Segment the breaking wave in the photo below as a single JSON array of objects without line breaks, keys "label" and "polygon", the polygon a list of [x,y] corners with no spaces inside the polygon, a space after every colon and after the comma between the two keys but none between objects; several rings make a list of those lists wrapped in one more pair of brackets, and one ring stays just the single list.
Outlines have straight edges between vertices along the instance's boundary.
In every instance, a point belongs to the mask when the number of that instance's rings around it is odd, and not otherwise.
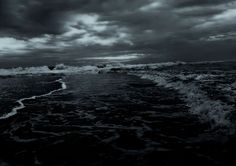
[{"label": "breaking wave", "polygon": [[118,63],[116,64],[110,65],[104,64],[96,66],[83,66],[79,67],[75,66],[68,66],[63,64],[59,64],[55,66],[47,66],[33,67],[29,67],[23,68],[21,67],[9,69],[0,69],[0,76],[7,76],[26,75],[32,75],[51,74],[86,74],[90,73],[91,74],[95,74],[102,71],[104,72],[117,69],[128,70],[133,69],[142,70],[148,67],[150,69],[156,69],[161,67],[165,67],[183,64],[186,64],[183,62],[169,62],[165,63],[146,64],[130,65],[126,65]]},{"label": "breaking wave", "polygon": [[70,66],[66,66],[63,64],[58,64],[60,65],[53,66],[49,66],[31,67],[23,68],[21,67],[9,69],[0,69],[0,76],[8,76],[25,75],[33,75],[50,74],[61,74],[78,73],[82,73],[86,72],[86,73],[90,72],[91,73],[96,71],[97,69],[97,67],[95,66],[88,66],[78,67]]},{"label": "breaking wave", "polygon": [[[234,107],[223,102],[219,100],[213,100],[208,97],[206,93],[197,86],[193,81],[186,83],[182,81],[171,81],[175,76],[164,73],[159,73],[161,74],[150,75],[152,74],[138,74],[141,78],[146,79],[148,79],[153,81],[158,84],[156,85],[162,86],[168,88],[174,89],[179,92],[182,96],[182,98],[186,103],[189,108],[189,112],[191,113],[199,116],[201,120],[206,121],[210,121],[213,125],[214,126],[228,126],[231,124],[230,119],[231,112],[234,110]],[[196,79],[198,79],[203,76],[197,76]],[[185,77],[182,74],[181,77]],[[187,77],[184,78],[187,79]]]},{"label": "breaking wave", "polygon": [[120,63],[108,64],[93,65],[95,66],[90,65],[86,66],[70,66],[62,64],[60,64],[53,66],[49,66],[29,67],[24,67],[26,68],[20,67],[8,69],[0,69],[0,76],[6,76],[27,75],[31,75],[52,74],[86,74],[90,73],[91,74],[95,74],[101,72],[108,72],[112,70],[134,70],[153,70],[165,67],[177,66],[182,65],[206,64],[208,64],[220,63],[220,61],[207,62],[199,62],[189,63],[179,61],[175,62],[165,62],[161,63],[141,64],[124,64]]}]

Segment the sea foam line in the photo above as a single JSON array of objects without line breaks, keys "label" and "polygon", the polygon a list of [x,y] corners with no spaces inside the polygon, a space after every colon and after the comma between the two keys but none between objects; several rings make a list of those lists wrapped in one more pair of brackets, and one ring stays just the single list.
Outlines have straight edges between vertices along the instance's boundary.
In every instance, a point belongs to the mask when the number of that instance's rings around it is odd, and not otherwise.
[{"label": "sea foam line", "polygon": [[16,101],[19,105],[19,106],[13,108],[12,111],[0,117],[0,120],[6,119],[13,116],[17,114],[19,110],[23,109],[27,106],[24,105],[24,101],[30,100],[34,100],[38,98],[49,96],[56,92],[61,91],[67,89],[66,83],[61,79],[59,79],[54,82],[62,83],[61,84],[61,88],[51,91],[48,93],[36,96],[29,97],[27,98],[23,98]]},{"label": "sea foam line", "polygon": [[211,100],[200,88],[194,84],[196,83],[187,83],[187,84],[181,81],[171,81],[170,78],[174,76],[169,74],[160,72],[153,75],[154,74],[141,74],[135,73],[133,74],[140,77],[143,79],[147,79],[157,83],[157,85],[166,87],[167,88],[171,88],[177,90],[183,97],[182,99],[184,100],[189,108],[190,113],[197,115],[204,121],[212,122],[211,123],[213,128],[215,127],[224,126],[228,126],[231,124],[229,118],[232,111],[234,110],[232,106],[225,103],[219,100]]},{"label": "sea foam line", "polygon": [[24,67],[20,67],[8,69],[4,69],[0,68],[0,77],[3,76],[9,76],[26,75],[30,75],[53,74],[96,74],[100,72],[108,72],[112,69],[133,70],[131,69],[140,70],[146,70],[147,68],[152,69],[158,69],[164,67],[168,67],[182,65],[186,65],[205,64],[209,64],[226,62],[228,61],[212,61],[192,62],[187,62],[178,61],[174,62],[163,62],[159,63],[139,64],[127,64],[117,63],[105,64],[107,63],[102,64],[98,64],[98,66],[89,65],[85,66],[70,66],[62,64],[58,64],[54,66],[51,66],[54,68],[50,68],[49,66],[28,67],[22,68]]}]

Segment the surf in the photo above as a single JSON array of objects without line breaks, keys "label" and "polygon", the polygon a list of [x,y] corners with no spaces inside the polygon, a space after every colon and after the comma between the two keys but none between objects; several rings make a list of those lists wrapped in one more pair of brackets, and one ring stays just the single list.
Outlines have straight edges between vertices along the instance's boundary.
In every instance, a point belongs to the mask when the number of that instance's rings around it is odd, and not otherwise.
[{"label": "surf", "polygon": [[24,102],[26,101],[31,100],[37,100],[35,99],[46,97],[51,95],[57,92],[62,91],[67,89],[67,85],[66,84],[61,77],[60,79],[53,81],[56,82],[57,82],[61,84],[61,88],[51,91],[45,94],[32,96],[30,97],[20,99],[15,102],[18,103],[18,106],[14,107],[11,111],[11,112],[5,114],[0,117],[0,120],[7,119],[11,117],[16,115],[19,111],[27,107],[25,106]]}]

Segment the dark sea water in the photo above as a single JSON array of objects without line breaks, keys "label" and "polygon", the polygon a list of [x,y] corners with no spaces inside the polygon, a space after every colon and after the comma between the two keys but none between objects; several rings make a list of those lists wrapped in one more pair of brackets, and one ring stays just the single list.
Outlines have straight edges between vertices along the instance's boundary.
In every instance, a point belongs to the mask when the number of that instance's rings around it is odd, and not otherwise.
[{"label": "dark sea water", "polygon": [[119,64],[92,66],[74,66],[58,65],[50,69],[46,66],[24,68],[0,69],[0,165],[47,165],[51,166],[66,165],[84,165],[117,166],[126,165],[141,166],[174,165],[178,164],[185,165],[235,165],[236,139],[236,62],[203,62],[195,63],[171,62],[169,63],[143,64],[135,65]]}]

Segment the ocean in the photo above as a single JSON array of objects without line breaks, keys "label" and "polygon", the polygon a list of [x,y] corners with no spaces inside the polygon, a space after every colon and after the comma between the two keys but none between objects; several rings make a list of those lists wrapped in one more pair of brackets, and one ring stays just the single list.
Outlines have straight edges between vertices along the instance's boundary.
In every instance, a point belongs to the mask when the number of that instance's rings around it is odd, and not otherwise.
[{"label": "ocean", "polygon": [[60,64],[53,66],[46,66],[4,68],[0,69],[0,165],[48,165],[52,166],[63,165],[131,165],[135,166],[168,165],[180,164],[185,165],[198,165],[202,164],[213,165],[236,165],[234,155],[236,151],[236,130],[236,62],[220,62],[174,62],[139,64],[115,63],[106,63],[95,65],[85,65],[81,66]]}]

